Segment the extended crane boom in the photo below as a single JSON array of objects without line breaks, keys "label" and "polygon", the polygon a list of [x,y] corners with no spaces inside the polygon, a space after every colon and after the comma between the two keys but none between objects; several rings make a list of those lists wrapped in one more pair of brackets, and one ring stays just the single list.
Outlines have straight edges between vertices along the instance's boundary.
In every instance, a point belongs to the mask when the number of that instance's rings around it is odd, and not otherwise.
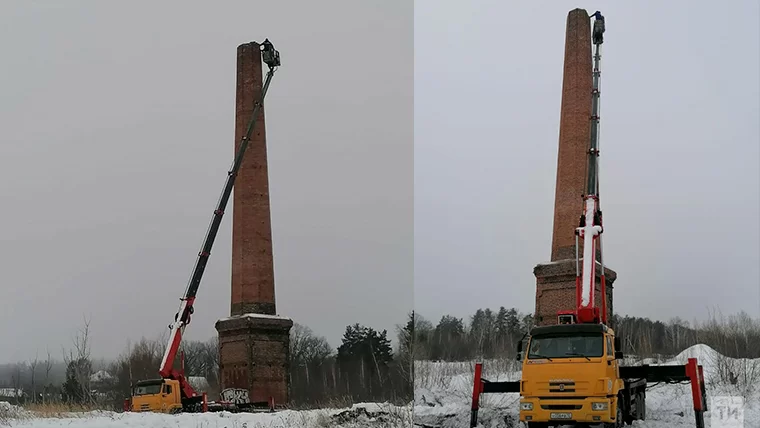
[{"label": "extended crane boom", "polygon": [[[584,197],[584,212],[580,220],[580,225],[576,230],[576,303],[577,311],[576,315],[577,322],[586,323],[596,322],[607,323],[606,297],[606,286],[602,254],[601,235],[603,231],[602,218],[599,202],[599,189],[598,166],[599,148],[600,72],[602,35],[604,31],[604,19],[597,12],[593,33],[594,55],[592,97],[592,105],[590,139],[588,154],[586,195]],[[599,309],[595,307],[594,294],[597,263],[596,257],[597,251],[598,244],[602,298],[602,304],[601,317]],[[579,237],[583,239],[583,256],[582,271],[578,252]]]},{"label": "extended crane boom", "polygon": [[183,398],[196,397],[196,392],[186,380],[182,369],[175,371],[173,364],[178,352],[184,330],[189,323],[194,312],[194,303],[199,286],[209,258],[212,247],[218,232],[225,209],[229,199],[255,124],[272,78],[276,70],[280,65],[280,58],[279,53],[267,38],[261,45],[262,60],[266,63],[269,69],[266,76],[259,99],[254,106],[254,110],[227,178],[209,227],[196,261],[193,272],[181,301],[179,309],[175,316],[175,321],[169,327],[171,331],[166,349],[160,366],[159,373],[162,378],[174,379],[179,381]]}]

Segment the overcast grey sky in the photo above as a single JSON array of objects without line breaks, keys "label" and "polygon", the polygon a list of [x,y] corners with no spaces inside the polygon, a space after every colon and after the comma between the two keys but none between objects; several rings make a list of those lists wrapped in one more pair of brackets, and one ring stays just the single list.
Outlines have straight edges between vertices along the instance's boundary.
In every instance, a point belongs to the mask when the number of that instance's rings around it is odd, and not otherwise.
[{"label": "overcast grey sky", "polygon": [[[218,3],[208,7],[177,2],[135,3],[69,2],[65,5],[3,1],[0,31],[4,67],[0,68],[0,197],[5,202],[0,340],[0,361],[11,361],[67,346],[84,316],[92,317],[93,353],[110,357],[123,350],[127,340],[162,333],[173,317],[233,155],[235,51],[238,44],[270,37],[284,57],[266,104],[278,311],[311,327],[337,345],[345,324],[356,322],[391,330],[412,306],[434,321],[446,312],[465,317],[480,307],[515,306],[528,313],[534,305],[533,265],[549,259],[566,15],[573,7],[600,8],[607,18],[603,67],[601,187],[605,214],[605,261],[618,272],[614,305],[618,312],[661,319],[704,317],[708,307],[760,316],[760,177],[757,1],[733,1],[717,10],[711,2],[638,2],[634,4],[482,1],[474,5],[451,1],[416,0],[377,3],[337,2]],[[205,339],[214,335],[213,322],[229,313],[230,217],[224,223],[201,288],[189,338]]]},{"label": "overcast grey sky", "polygon": [[566,19],[569,11],[579,6],[591,13],[600,8],[607,20],[602,63],[601,137],[601,204],[605,214],[605,262],[618,273],[614,306],[617,313],[662,319],[706,317],[708,307],[732,314],[741,310],[760,317],[759,88],[758,1],[749,0],[718,3],[705,1],[631,2],[486,1],[420,0],[415,2],[415,224],[415,307],[420,314],[436,322],[446,312],[465,318],[481,307],[513,306],[532,313],[535,302],[534,266],[550,258],[553,207]]},{"label": "overcast grey sky", "polygon": [[[233,157],[236,46],[268,37],[281,52],[283,64],[272,84],[267,101],[267,127],[278,312],[311,327],[337,346],[346,324],[357,323],[392,330],[412,307],[413,195],[413,9],[410,1],[358,2],[347,0],[324,2],[75,2],[3,2],[0,17],[0,130],[0,198],[3,202],[2,295],[0,306],[0,362],[28,358],[48,347],[58,357],[86,316],[91,318],[93,354],[109,358],[124,350],[127,340],[160,335],[172,320]],[[224,221],[199,293],[188,338],[205,339],[215,336],[214,321],[229,315],[231,222],[229,215]]]}]

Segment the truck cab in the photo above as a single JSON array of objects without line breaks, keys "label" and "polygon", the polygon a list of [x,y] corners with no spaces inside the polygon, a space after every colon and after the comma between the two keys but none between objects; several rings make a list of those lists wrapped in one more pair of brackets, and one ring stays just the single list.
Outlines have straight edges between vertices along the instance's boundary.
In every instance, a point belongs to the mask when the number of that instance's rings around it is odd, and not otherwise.
[{"label": "truck cab", "polygon": [[170,379],[154,379],[137,382],[133,388],[130,407],[133,412],[145,412],[176,413],[182,410],[182,402],[179,381]]},{"label": "truck cab", "polygon": [[619,375],[618,360],[622,358],[622,353],[616,351],[617,342],[613,331],[604,324],[589,324],[561,323],[557,325],[537,327],[531,330],[529,337],[521,342],[518,348],[518,359],[522,361],[522,380],[520,386],[520,421],[527,423],[529,427],[544,427],[553,424],[571,424],[575,423],[608,424],[613,427],[622,425],[622,410],[618,404],[619,393],[625,386]]}]

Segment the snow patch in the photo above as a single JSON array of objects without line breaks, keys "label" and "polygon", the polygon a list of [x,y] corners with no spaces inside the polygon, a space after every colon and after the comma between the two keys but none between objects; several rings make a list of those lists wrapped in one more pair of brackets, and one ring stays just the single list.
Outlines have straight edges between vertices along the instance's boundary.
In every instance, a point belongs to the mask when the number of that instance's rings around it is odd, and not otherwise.
[{"label": "snow patch", "polygon": [[[416,361],[415,366],[415,391],[414,414],[415,423],[443,428],[469,426],[470,411],[473,383],[474,362],[450,362]],[[704,370],[708,402],[708,409],[712,409],[709,400],[717,396],[736,395],[743,396],[745,405],[744,418],[746,427],[760,427],[760,386],[754,386],[760,383],[760,359],[735,359],[724,356],[708,346],[700,344],[690,347],[674,357],[661,362],[646,359],[645,363],[653,365],[665,365],[684,364],[688,358],[696,358]],[[632,428],[649,428],[694,427],[694,416],[690,384],[660,384],[647,386],[647,421],[636,421]],[[519,393],[504,394],[481,394],[479,417],[479,427],[518,427]],[[519,380],[521,373],[517,361],[484,361],[483,368],[483,378],[493,381]],[[725,371],[737,373],[751,373],[743,378],[739,375],[735,376],[735,385],[723,380]],[[706,425],[710,427],[710,410],[705,413]],[[752,370],[757,370],[755,379],[751,377]]]},{"label": "snow patch", "polygon": [[[399,407],[382,403],[360,403],[346,409],[328,409],[301,411],[289,410],[273,413],[231,413],[227,412],[171,415],[152,413],[128,413],[106,412],[71,413],[68,417],[46,418],[37,418],[20,408],[0,401],[0,426],[11,428],[189,428],[315,428],[332,427],[337,428],[388,427],[411,427],[411,406]],[[20,417],[2,418],[5,407],[16,412]]]},{"label": "snow patch", "polygon": [[9,403],[5,401],[0,401],[0,417],[8,417],[17,416],[23,414],[24,410],[18,406]]},{"label": "snow patch", "polygon": [[101,382],[109,380],[114,378],[114,376],[104,370],[100,370],[90,376],[90,381],[93,382]]},{"label": "snow patch", "polygon": [[210,388],[209,382],[208,382],[207,378],[200,376],[190,376],[186,378],[188,382],[197,392],[207,392]]},{"label": "snow patch", "polygon": [[273,319],[293,321],[290,318],[277,315],[262,314],[254,313],[247,313],[242,315],[232,316],[218,320],[222,322],[235,319],[248,318],[269,319]]},{"label": "snow patch", "polygon": [[22,389],[10,388],[0,388],[0,397],[15,398],[20,397],[24,394]]}]

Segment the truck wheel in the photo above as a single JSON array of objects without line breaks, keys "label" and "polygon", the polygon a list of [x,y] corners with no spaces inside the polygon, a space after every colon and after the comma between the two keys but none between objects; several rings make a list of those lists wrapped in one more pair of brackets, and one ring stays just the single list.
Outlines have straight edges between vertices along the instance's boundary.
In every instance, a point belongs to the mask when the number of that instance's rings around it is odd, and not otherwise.
[{"label": "truck wheel", "polygon": [[638,409],[637,416],[638,414],[638,419],[643,421],[646,417],[646,411],[645,394],[642,392],[640,392],[637,397]]},{"label": "truck wheel", "polygon": [[[625,415],[623,419],[624,424],[619,425],[621,426],[626,425],[631,426],[629,425],[633,425],[634,420],[636,419],[634,412],[635,408],[629,408],[627,412],[624,413]],[[638,403],[634,405],[638,406]]]},{"label": "truck wheel", "polygon": [[616,409],[616,421],[611,423],[605,423],[604,426],[606,428],[623,428],[625,423],[624,420],[624,415],[623,410],[621,406],[622,401],[621,397],[618,397]]}]

